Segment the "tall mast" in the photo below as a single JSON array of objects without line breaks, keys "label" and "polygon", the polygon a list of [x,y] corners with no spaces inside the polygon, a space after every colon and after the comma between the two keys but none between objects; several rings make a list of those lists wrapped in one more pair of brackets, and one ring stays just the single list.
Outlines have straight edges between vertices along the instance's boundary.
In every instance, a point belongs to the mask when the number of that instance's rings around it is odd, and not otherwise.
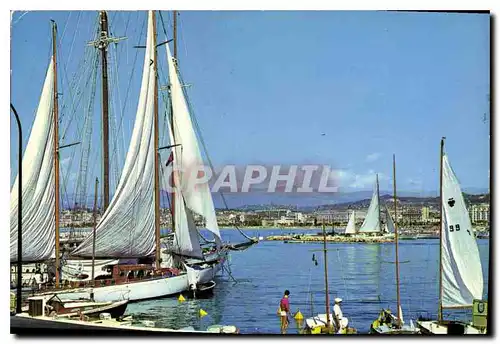
[{"label": "tall mast", "polygon": [[109,204],[109,130],[108,107],[108,87],[107,46],[108,44],[106,40],[108,36],[108,23],[106,11],[100,11],[100,38],[101,44],[98,45],[101,52],[102,89],[102,121],[103,135],[102,139],[103,159],[103,211],[105,211]]},{"label": "tall mast", "polygon": [[173,13],[173,33],[174,39],[173,37],[174,46],[174,50],[173,55],[174,53],[174,57],[177,61],[177,11],[174,10]]},{"label": "tall mast", "polygon": [[58,130],[58,100],[57,77],[57,52],[56,48],[57,44],[57,24],[52,19],[52,30],[53,38],[52,36],[53,59],[53,120],[54,130],[54,162],[55,196],[55,268],[55,288],[59,287],[59,247],[59,153]]},{"label": "tall mast", "polygon": [[443,171],[443,163],[444,147],[444,143],[445,137],[442,137],[440,147],[440,224],[439,233],[440,240],[439,263],[439,292],[438,315],[438,321],[442,321],[442,300],[443,296],[442,285],[442,257],[443,235],[443,215],[442,211],[443,203],[442,185]]},{"label": "tall mast", "polygon": [[154,186],[155,208],[155,239],[156,249],[155,247],[156,255],[156,269],[160,268],[160,258],[161,254],[160,249],[160,212],[159,177],[159,140],[158,117],[158,94],[157,51],[156,46],[157,42],[156,35],[156,19],[155,12],[152,10],[154,54],[153,60],[154,76],[154,174]]},{"label": "tall mast", "polygon": [[376,186],[377,190],[378,208],[378,219],[379,231],[382,231],[381,224],[381,217],[380,200],[379,185],[378,174],[376,174]]},{"label": "tall mast", "polygon": [[[393,186],[394,208],[394,216],[395,246],[395,250],[396,272],[396,277],[397,299],[397,318],[398,326],[402,325],[401,324],[401,313],[400,290],[400,285],[399,266],[398,243],[398,236],[397,213],[397,207],[396,184],[396,167],[395,156],[393,153]],[[390,216],[390,214],[387,215]]]},{"label": "tall mast", "polygon": [[116,43],[127,38],[125,37],[114,38],[109,35],[109,29],[107,15],[107,11],[99,11],[100,21],[100,31],[99,35],[95,41],[88,42],[88,44],[100,50],[101,54],[101,69],[102,75],[101,79],[102,83],[102,123],[103,135],[102,139],[103,171],[103,210],[106,210],[109,205],[109,125],[109,103],[108,78],[107,55],[107,48],[110,43]]},{"label": "tall mast", "polygon": [[94,277],[95,267],[95,252],[96,236],[97,216],[97,205],[98,185],[98,179],[97,177],[95,181],[94,198],[93,219],[93,233],[92,258],[92,262],[91,279],[93,283],[94,285],[95,283]]},{"label": "tall mast", "polygon": [[329,297],[328,278],[327,257],[326,233],[324,221],[323,219],[322,229],[323,233],[324,258],[324,262],[325,290],[325,305],[326,305],[327,329],[330,329],[331,324],[330,319],[329,302]]}]

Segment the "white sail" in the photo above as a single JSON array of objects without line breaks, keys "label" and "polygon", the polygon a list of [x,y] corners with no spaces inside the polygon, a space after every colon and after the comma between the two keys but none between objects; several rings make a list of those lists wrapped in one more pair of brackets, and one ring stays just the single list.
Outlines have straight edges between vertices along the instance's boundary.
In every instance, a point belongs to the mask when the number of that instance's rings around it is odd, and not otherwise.
[{"label": "white sail", "polygon": [[447,156],[443,154],[442,197],[443,220],[441,232],[442,248],[442,290],[443,296],[442,307],[471,306],[473,299],[481,299],[483,292],[483,277],[479,252],[459,183],[449,163]]},{"label": "white sail", "polygon": [[[55,193],[54,160],[53,89],[54,83],[53,62],[52,57],[47,72],[40,100],[26,149],[22,159],[23,174],[22,179],[22,202],[23,262],[41,261],[55,256]],[[11,191],[10,212],[10,262],[16,262],[18,258],[17,253],[18,219],[18,177],[17,175]]]},{"label": "white sail", "polygon": [[[168,46],[166,44],[170,84],[173,118],[173,128],[175,135],[175,143],[181,145],[174,148],[180,170],[185,172],[178,174],[182,175],[181,180],[181,184],[183,188],[183,197],[187,208],[205,218],[206,228],[214,235],[217,245],[221,246],[221,238],[218,226],[213,202],[208,182],[195,184],[193,176],[197,176],[199,170],[201,173],[204,165],[186,101],[173,59]],[[189,184],[195,185],[190,187]]]},{"label": "white sail", "polygon": [[[190,210],[186,208],[184,199],[180,188],[175,192],[174,213],[175,230],[172,251],[181,255],[199,258],[203,258],[202,250],[199,241],[197,229],[195,225],[193,216]],[[173,158],[171,166],[173,171],[178,171],[179,167],[177,151],[174,148],[172,152]],[[170,141],[172,145],[176,144],[170,123],[169,124],[168,128]],[[178,185],[182,182],[179,179],[180,175],[176,173],[174,175],[174,185]]]},{"label": "white sail", "polygon": [[378,187],[378,183],[377,183],[373,192],[372,198],[369,206],[367,214],[362,225],[359,230],[360,233],[379,232],[381,230],[380,226],[379,209],[380,205],[379,204]]},{"label": "white sail", "polygon": [[392,218],[392,216],[386,206],[386,218],[385,231],[388,233],[395,233],[395,227],[394,222]]},{"label": "white sail", "polygon": [[[142,83],[134,127],[128,152],[119,182],[114,196],[96,229],[96,257],[141,257],[150,255],[155,251],[154,200],[154,134],[153,130],[154,120],[154,92],[155,76],[153,60],[154,59],[153,14],[149,11],[148,26]],[[88,236],[71,254],[82,257],[90,257],[92,253],[92,236]]]},{"label": "white sail", "polygon": [[352,211],[350,216],[348,222],[347,226],[345,230],[345,234],[354,234],[356,233],[355,222],[355,211]]}]

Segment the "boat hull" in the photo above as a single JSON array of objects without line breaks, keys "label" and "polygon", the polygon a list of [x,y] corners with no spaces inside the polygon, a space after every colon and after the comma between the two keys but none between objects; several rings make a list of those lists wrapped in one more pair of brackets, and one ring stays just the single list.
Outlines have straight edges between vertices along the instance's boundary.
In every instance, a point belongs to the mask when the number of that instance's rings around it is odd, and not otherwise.
[{"label": "boat hull", "polygon": [[18,335],[59,334],[76,334],[80,333],[84,335],[101,335],[105,334],[116,335],[168,335],[184,333],[209,334],[207,331],[197,331],[193,329],[182,329],[178,330],[162,328],[155,328],[139,327],[127,325],[125,321],[121,327],[119,322],[112,322],[108,323],[104,321],[87,322],[75,320],[63,319],[55,319],[47,317],[30,317],[25,314],[10,316],[10,333]]},{"label": "boat hull", "polygon": [[400,329],[390,328],[386,326],[381,326],[376,328],[372,327],[371,326],[369,334],[380,335],[416,335],[421,334],[421,331],[417,328],[404,327]]},{"label": "boat hull", "polygon": [[[189,285],[186,273],[175,276],[157,278],[138,281],[124,284],[94,287],[95,288],[88,287],[44,293],[38,295],[52,295],[56,294],[62,299],[72,300],[87,299],[93,290],[95,302],[103,302],[125,300],[129,300],[129,302],[134,302],[177,295],[189,289]],[[207,283],[214,279],[215,275],[221,270],[223,262],[221,259],[220,261],[198,271],[199,275],[199,283]]]},{"label": "boat hull", "polygon": [[212,296],[215,288],[216,284],[214,281],[210,281],[210,282],[202,284],[197,285],[197,290],[189,290],[186,294],[188,298],[192,298],[192,299],[196,298],[199,299],[204,298],[208,298]]},{"label": "boat hull", "polygon": [[[100,306],[93,309],[83,310],[81,313],[84,315],[91,317],[99,317],[103,313],[108,313],[113,318],[117,318],[124,315],[129,301],[125,300],[123,301],[113,302],[112,304]],[[66,314],[58,315],[58,318],[62,318],[66,317],[77,316],[78,314],[78,309],[72,309]]]},{"label": "boat hull", "polygon": [[435,335],[453,335],[476,334],[485,334],[485,332],[482,332],[478,329],[467,323],[462,322],[458,321],[443,321],[441,322],[429,320],[430,321],[417,321],[417,325],[420,330],[422,334]]},{"label": "boat hull", "polygon": [[[69,300],[75,300],[88,298],[92,290],[94,294],[95,302],[104,302],[122,300],[128,300],[131,302],[135,302],[143,300],[159,298],[180,293],[188,288],[188,281],[186,273],[181,275],[163,278],[151,279],[116,285],[103,286],[92,288],[89,287],[59,291],[55,293],[61,298]],[[45,295],[53,295],[55,292],[50,292]]]}]

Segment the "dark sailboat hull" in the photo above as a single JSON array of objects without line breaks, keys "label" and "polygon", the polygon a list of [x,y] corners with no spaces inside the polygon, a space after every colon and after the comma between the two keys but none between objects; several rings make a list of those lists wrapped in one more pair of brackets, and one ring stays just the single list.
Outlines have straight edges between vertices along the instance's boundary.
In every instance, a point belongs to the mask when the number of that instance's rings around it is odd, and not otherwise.
[{"label": "dark sailboat hull", "polygon": [[187,293],[187,297],[190,298],[198,298],[196,299],[204,298],[208,298],[212,296],[215,288],[216,284],[214,281],[210,281],[210,282],[198,285],[196,291],[191,290]]}]

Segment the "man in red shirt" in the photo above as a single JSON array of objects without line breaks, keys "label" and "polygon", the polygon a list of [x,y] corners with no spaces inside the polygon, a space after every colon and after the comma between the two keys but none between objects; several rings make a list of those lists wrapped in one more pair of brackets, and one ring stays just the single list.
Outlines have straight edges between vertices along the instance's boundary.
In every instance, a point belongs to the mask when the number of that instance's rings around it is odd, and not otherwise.
[{"label": "man in red shirt", "polygon": [[290,314],[290,310],[289,297],[290,293],[289,290],[285,290],[284,295],[280,302],[280,306],[279,308],[280,312],[281,328],[281,333],[284,334],[288,326],[288,315]]}]

